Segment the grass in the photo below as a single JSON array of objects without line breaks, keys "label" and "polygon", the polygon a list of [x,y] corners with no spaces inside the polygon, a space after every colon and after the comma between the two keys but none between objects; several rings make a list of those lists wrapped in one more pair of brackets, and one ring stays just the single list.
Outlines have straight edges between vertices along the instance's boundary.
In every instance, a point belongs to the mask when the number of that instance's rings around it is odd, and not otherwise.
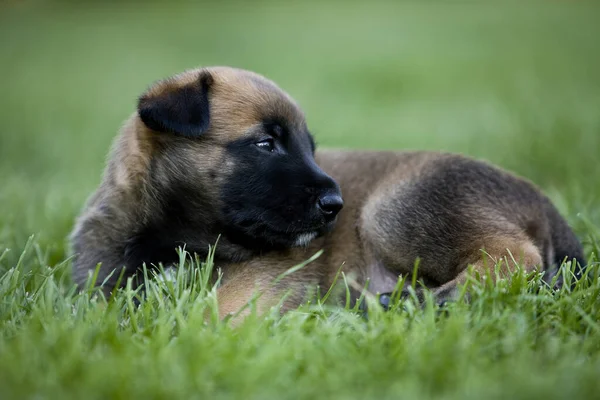
[{"label": "grass", "polygon": [[[348,2],[203,4],[172,3],[52,3],[25,1],[0,4],[0,88],[0,211],[0,398],[385,398],[594,398],[600,389],[600,321],[598,264],[593,257],[600,249],[600,66],[598,8],[597,3],[385,2],[357,4]],[[228,64],[256,70],[274,79],[300,102],[321,147],[439,149],[460,152],[492,161],[537,182],[565,215],[585,244],[591,278],[573,290],[555,293],[540,285],[539,277],[519,274],[495,287],[472,282],[470,305],[459,301],[443,314],[430,305],[418,310],[409,300],[390,313],[372,313],[367,320],[354,311],[313,302],[279,319],[275,310],[264,318],[253,316],[237,329],[214,320],[204,323],[204,315],[217,307],[214,291],[204,280],[212,264],[189,259],[174,285],[150,281],[150,296],[136,308],[131,290],[104,301],[92,292],[76,293],[70,283],[67,236],[85,199],[98,184],[106,152],[122,121],[133,111],[136,97],[151,81],[197,65]]]}]

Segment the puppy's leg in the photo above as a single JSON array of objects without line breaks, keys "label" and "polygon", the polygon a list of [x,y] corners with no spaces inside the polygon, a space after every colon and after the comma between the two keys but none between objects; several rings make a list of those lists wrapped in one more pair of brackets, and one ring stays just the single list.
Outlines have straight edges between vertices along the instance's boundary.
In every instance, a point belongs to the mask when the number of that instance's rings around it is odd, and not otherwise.
[{"label": "puppy's leg", "polygon": [[[418,277],[428,281],[427,287],[433,288],[441,301],[452,297],[458,284],[466,281],[468,264],[473,265],[478,272],[487,274],[499,259],[509,260],[501,268],[500,275],[505,275],[514,265],[513,258],[527,271],[538,265],[547,268],[552,264],[556,247],[552,233],[555,227],[548,218],[547,208],[552,205],[529,183],[483,163],[455,156],[441,156],[427,162],[410,177],[405,170],[395,171],[368,199],[361,214],[360,233],[367,247],[381,264],[394,273],[411,276],[415,260],[419,259]],[[482,260],[481,248],[487,253]]]},{"label": "puppy's leg", "polygon": [[282,278],[278,278],[286,271],[288,265],[285,261],[258,259],[245,263],[228,266],[223,275],[223,282],[217,290],[217,296],[219,319],[224,320],[228,315],[232,317],[231,324],[237,325],[252,312],[252,307],[256,307],[256,313],[263,316],[270,308],[281,304],[280,312],[284,312],[297,307],[303,303],[309,293],[310,289],[318,284],[318,276],[310,265],[303,270],[293,273]]},{"label": "puppy's leg", "polygon": [[254,299],[258,314],[262,314],[271,307],[276,305],[279,299],[275,295],[269,288],[262,287],[258,285],[255,286],[246,281],[240,280],[231,280],[226,283],[217,289],[217,293],[219,317],[222,320],[229,316],[233,317],[232,322],[235,325],[239,324],[242,320],[250,314],[251,310],[250,304]]},{"label": "puppy's leg", "polygon": [[[485,247],[465,259],[458,269],[458,274],[454,278],[439,286],[430,288],[435,300],[439,304],[454,300],[458,295],[458,287],[467,281],[470,270],[468,266],[472,266],[472,272],[478,274],[482,279],[489,275],[494,282],[498,278],[502,279],[507,277],[515,271],[517,267],[522,268],[527,273],[543,267],[543,261],[539,248],[524,236],[498,236],[487,239]],[[385,293],[380,296],[380,304],[387,310],[393,293]],[[421,302],[425,301],[424,288],[415,288],[417,299]],[[401,296],[409,296],[409,291],[404,289]]]},{"label": "puppy's leg", "polygon": [[[476,261],[470,264],[473,268],[473,272],[478,274],[482,278],[489,274],[492,280],[496,280],[497,276],[502,279],[508,277],[518,267],[523,268],[526,272],[530,272],[536,269],[542,267],[543,261],[540,251],[531,241],[523,237],[519,237],[504,237],[491,238],[485,242],[489,243],[485,248],[481,250],[481,257]],[[432,290],[435,298],[438,303],[442,303],[456,298],[458,286],[465,283],[468,277],[469,270],[466,263],[464,269],[453,279]]]}]

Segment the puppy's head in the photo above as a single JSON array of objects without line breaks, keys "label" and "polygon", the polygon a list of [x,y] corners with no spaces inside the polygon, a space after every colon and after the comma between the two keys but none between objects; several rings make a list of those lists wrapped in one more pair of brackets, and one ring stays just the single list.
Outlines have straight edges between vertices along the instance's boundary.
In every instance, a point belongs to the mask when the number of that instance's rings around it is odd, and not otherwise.
[{"label": "puppy's head", "polygon": [[[150,164],[150,179],[159,198],[177,197],[175,211],[187,219],[211,226],[221,231],[231,242],[252,247],[274,246],[283,247],[306,244],[315,237],[330,229],[343,205],[339,185],[314,163],[315,146],[302,112],[295,102],[272,82],[261,76],[247,71],[223,67],[216,67],[189,71],[155,84],[139,99],[138,114],[153,149]],[[174,210],[172,198],[168,212]]]}]

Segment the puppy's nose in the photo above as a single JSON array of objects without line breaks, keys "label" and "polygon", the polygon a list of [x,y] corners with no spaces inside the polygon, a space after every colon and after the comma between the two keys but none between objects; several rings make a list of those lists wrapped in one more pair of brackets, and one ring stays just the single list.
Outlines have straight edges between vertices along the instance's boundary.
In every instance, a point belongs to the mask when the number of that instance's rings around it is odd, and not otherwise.
[{"label": "puppy's nose", "polygon": [[339,212],[343,207],[343,200],[341,196],[337,194],[326,194],[320,197],[317,204],[319,209],[327,220],[333,220]]}]

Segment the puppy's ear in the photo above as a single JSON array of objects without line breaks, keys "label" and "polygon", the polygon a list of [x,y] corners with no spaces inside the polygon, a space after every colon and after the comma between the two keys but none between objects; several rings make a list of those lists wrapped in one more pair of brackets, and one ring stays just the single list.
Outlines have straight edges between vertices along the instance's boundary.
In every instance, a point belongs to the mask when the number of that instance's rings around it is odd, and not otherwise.
[{"label": "puppy's ear", "polygon": [[145,125],[154,131],[177,134],[189,137],[197,137],[206,131],[210,125],[209,94],[213,79],[209,72],[203,70],[197,78],[191,82],[182,85],[177,79],[169,79],[157,83],[138,99],[138,114]]}]

